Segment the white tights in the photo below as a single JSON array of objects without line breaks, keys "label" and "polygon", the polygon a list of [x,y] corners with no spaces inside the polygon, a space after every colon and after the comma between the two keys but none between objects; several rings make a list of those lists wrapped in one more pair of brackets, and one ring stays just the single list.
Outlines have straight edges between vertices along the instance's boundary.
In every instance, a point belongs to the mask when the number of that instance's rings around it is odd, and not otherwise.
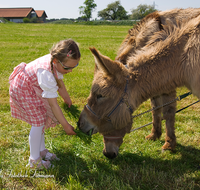
[{"label": "white tights", "polygon": [[29,136],[30,153],[30,158],[34,160],[38,159],[40,156],[40,151],[43,151],[45,149],[44,134],[43,132],[42,134],[42,130],[44,126],[37,127],[33,126],[32,125],[31,130]]}]

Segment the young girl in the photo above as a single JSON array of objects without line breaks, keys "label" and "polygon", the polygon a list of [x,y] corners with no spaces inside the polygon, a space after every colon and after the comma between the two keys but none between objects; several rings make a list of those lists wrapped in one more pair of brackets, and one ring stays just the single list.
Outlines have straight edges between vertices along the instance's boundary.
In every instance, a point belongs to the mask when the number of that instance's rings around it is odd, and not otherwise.
[{"label": "young girl", "polygon": [[55,154],[51,153],[45,148],[44,137],[44,129],[55,126],[60,123],[65,131],[69,135],[75,135],[74,128],[66,120],[57,102],[58,92],[66,104],[70,107],[72,103],[69,95],[62,80],[64,74],[71,72],[73,68],[77,67],[81,56],[78,46],[72,39],[61,41],[54,46],[49,54],[39,58],[33,61],[28,64],[22,63],[15,67],[13,72],[9,78],[10,87],[9,91],[10,95],[10,104],[12,117],[20,119],[29,123],[32,127],[29,135],[30,153],[29,162],[30,168],[34,168],[41,169],[45,167],[47,169],[51,167],[51,160],[58,159]]}]

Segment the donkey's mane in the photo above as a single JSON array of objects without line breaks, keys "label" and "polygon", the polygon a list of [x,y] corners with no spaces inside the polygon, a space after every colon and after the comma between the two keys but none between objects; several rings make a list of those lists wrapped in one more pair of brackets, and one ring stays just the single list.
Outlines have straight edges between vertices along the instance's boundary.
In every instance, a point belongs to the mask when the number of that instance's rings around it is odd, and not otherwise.
[{"label": "donkey's mane", "polygon": [[145,17],[131,29],[129,31],[129,35],[131,36],[135,36],[139,33],[137,32],[140,32],[142,28],[143,30],[144,25],[149,21],[154,19],[156,21],[159,23],[159,29],[162,30],[163,28],[161,21],[161,19],[158,11],[157,11],[155,12],[154,12],[150,14]]}]

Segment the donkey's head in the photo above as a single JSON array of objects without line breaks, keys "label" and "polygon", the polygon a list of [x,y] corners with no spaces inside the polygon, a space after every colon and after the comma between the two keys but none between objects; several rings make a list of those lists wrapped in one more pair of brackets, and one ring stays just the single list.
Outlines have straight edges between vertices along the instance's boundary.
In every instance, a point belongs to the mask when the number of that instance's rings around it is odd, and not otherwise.
[{"label": "donkey's head", "polygon": [[124,135],[131,130],[132,122],[131,116],[132,110],[128,100],[129,93],[128,86],[129,78],[130,78],[128,70],[123,64],[118,61],[113,61],[109,58],[100,54],[95,48],[90,48],[90,49],[94,56],[96,65],[95,68],[94,78],[91,91],[89,96],[87,105],[84,108],[80,116],[78,124],[80,129],[85,133],[88,133],[92,128],[93,133],[100,132],[104,137],[104,155],[110,158],[113,158],[117,156],[119,147],[122,144]]}]

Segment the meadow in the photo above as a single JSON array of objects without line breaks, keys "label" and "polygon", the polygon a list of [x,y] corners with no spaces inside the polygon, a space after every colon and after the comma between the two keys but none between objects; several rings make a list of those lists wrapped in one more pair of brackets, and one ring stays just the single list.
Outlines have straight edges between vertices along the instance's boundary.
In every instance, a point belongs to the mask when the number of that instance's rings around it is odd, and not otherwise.
[{"label": "meadow", "polygon": [[[151,131],[151,125],[126,135],[124,141],[120,149],[118,157],[112,160],[107,159],[102,153],[103,147],[103,138],[100,134],[96,134],[90,137],[77,132],[77,136],[68,136],[60,126],[46,130],[45,135],[46,148],[55,153],[61,160],[52,162],[56,166],[52,169],[43,171],[31,170],[27,166],[29,155],[29,149],[28,138],[31,126],[24,122],[11,117],[9,102],[9,86],[8,79],[15,66],[22,62],[28,63],[33,60],[48,53],[52,45],[63,39],[71,38],[80,44],[79,45],[82,57],[78,67],[71,73],[64,76],[64,82],[73,102],[73,106],[69,109],[63,102],[60,96],[58,99],[59,103],[67,120],[76,128],[80,113],[87,101],[93,79],[94,63],[94,59],[88,48],[95,46],[101,53],[114,59],[120,45],[131,26],[112,26],[98,25],[100,26],[49,24],[0,24],[0,139],[0,189],[56,189],[79,190],[150,190],[156,189],[161,190],[177,190],[200,189],[200,129],[199,125],[200,121],[200,103],[192,106],[177,114],[175,128],[176,128],[177,144],[176,150],[172,152],[168,151],[162,152],[161,148],[164,143],[165,135],[165,121],[163,121],[163,133],[160,139],[155,141],[146,141],[145,138]],[[147,123],[151,122],[151,113],[149,113],[134,119],[133,129]],[[197,100],[197,98],[192,95],[177,103],[177,110]],[[140,113],[150,109],[150,100],[142,104],[134,114]],[[185,87],[177,89],[177,96],[189,91]]]}]

